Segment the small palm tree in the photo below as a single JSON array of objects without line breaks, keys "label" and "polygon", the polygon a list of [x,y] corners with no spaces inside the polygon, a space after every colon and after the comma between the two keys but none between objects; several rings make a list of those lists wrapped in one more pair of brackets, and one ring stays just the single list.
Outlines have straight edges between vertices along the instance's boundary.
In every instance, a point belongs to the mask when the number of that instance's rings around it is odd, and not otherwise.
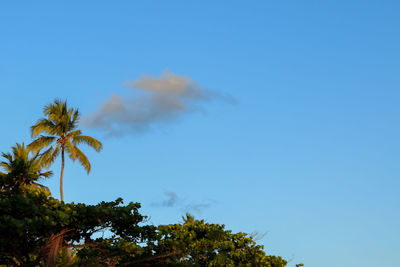
[{"label": "small palm tree", "polygon": [[24,143],[20,144],[17,143],[16,146],[12,147],[12,153],[2,153],[2,157],[7,160],[0,162],[0,166],[4,169],[5,173],[0,172],[2,182],[1,187],[5,189],[15,188],[21,185],[32,185],[41,189],[48,190],[48,188],[36,182],[41,178],[46,178],[52,175],[51,171],[42,172],[42,164],[41,159],[38,152],[32,156],[32,151],[25,146]]},{"label": "small palm tree", "polygon": [[[85,144],[93,148],[98,152],[101,150],[102,146],[101,142],[90,136],[82,135],[81,131],[77,129],[80,114],[77,109],[69,108],[68,109],[66,101],[56,100],[44,108],[44,114],[46,118],[39,119],[36,124],[31,127],[31,132],[32,138],[36,138],[28,147],[34,151],[38,151],[45,148],[47,149],[41,154],[43,165],[48,168],[61,153],[61,160],[62,158],[60,181],[60,197],[62,202],[64,200],[63,191],[63,176],[65,156],[65,151],[72,161],[78,160],[88,174],[92,168],[89,161],[85,154],[76,146],[80,144]],[[47,135],[39,135],[43,133]]]}]

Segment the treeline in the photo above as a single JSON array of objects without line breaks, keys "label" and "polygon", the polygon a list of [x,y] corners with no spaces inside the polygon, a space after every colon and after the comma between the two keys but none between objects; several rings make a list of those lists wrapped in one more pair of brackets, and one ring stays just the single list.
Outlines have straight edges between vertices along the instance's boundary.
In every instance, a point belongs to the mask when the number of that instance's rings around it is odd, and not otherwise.
[{"label": "treeline", "polygon": [[[80,203],[64,203],[62,187],[63,172],[66,155],[74,161],[79,161],[88,173],[90,169],[90,162],[77,145],[86,144],[100,152],[101,142],[84,134],[76,129],[79,118],[79,111],[68,107],[66,102],[57,100],[44,108],[45,118],[40,119],[31,129],[33,142],[28,145],[16,144],[9,153],[2,153],[3,160],[0,164],[3,170],[0,174],[0,265],[5,266],[256,266],[279,267],[286,266],[286,261],[276,256],[267,256],[262,246],[256,244],[252,236],[244,233],[234,233],[225,229],[224,225],[206,223],[202,220],[197,220],[187,214],[180,224],[154,226],[147,223],[146,217],[139,213],[140,203],[123,204],[122,198],[112,202],[102,202],[96,205],[87,205]],[[53,198],[48,188],[40,184],[40,180],[50,177],[53,173],[47,169],[60,154],[62,159],[60,182],[61,201]]]}]

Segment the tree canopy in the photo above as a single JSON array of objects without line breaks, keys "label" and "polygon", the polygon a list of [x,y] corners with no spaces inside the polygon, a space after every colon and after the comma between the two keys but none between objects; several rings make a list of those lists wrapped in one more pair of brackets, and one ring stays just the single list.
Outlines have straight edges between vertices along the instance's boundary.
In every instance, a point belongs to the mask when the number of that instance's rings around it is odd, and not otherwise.
[{"label": "tree canopy", "polygon": [[72,248],[73,256],[71,266],[254,266],[281,267],[286,265],[286,261],[278,257],[266,255],[262,246],[256,244],[252,237],[244,233],[234,233],[225,229],[224,225],[210,224],[186,214],[183,223],[179,224],[152,226],[146,222],[146,217],[139,213],[140,203],[130,203],[123,205],[122,198],[112,202],[102,202],[96,205],[87,205],[80,203],[65,203],[51,197],[48,192],[30,185],[19,185],[19,190],[5,191],[0,191],[0,264],[15,266],[54,266],[67,262],[62,248]]}]

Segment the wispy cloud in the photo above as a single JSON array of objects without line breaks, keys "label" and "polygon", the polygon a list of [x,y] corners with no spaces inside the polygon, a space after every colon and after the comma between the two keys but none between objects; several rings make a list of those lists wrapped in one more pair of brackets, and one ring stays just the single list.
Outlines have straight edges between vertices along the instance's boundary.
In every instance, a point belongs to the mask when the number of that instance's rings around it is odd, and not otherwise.
[{"label": "wispy cloud", "polygon": [[202,213],[204,209],[210,208],[212,206],[217,203],[215,200],[211,199],[204,200],[199,202],[193,201],[187,201],[187,200],[180,197],[176,194],[176,193],[168,191],[170,192],[165,192],[166,197],[164,200],[157,202],[153,202],[151,205],[154,207],[175,207],[181,210],[185,213],[187,212],[200,214]]},{"label": "wispy cloud", "polygon": [[200,85],[188,76],[179,75],[166,71],[159,77],[154,77],[147,75],[143,75],[137,80],[125,82],[132,94],[126,97],[112,94],[108,100],[100,106],[99,110],[95,111],[84,118],[83,122],[86,126],[104,131],[111,135],[120,134],[143,132],[158,124],[167,123],[175,121],[185,114],[201,110],[201,104],[216,99],[232,100],[232,98],[227,96],[223,96]]},{"label": "wispy cloud", "polygon": [[177,195],[173,192],[165,192],[165,194],[167,197],[166,199],[160,202],[156,203],[152,203],[151,205],[157,207],[174,207],[177,202]]},{"label": "wispy cloud", "polygon": [[184,211],[190,213],[196,213],[200,214],[204,211],[203,210],[208,208],[216,204],[216,201],[212,199],[208,199],[199,203],[193,202],[190,203],[184,207]]}]

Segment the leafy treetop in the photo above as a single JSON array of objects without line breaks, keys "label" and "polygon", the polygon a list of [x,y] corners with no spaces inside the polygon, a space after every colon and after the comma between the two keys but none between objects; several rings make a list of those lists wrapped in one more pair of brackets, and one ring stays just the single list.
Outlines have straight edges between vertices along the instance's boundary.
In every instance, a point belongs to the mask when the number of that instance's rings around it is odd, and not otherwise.
[{"label": "leafy treetop", "polygon": [[44,108],[44,114],[46,117],[38,120],[31,128],[31,132],[32,138],[36,138],[28,147],[36,152],[46,148],[46,149],[41,155],[42,161],[44,166],[49,167],[61,153],[62,162],[60,180],[60,191],[61,201],[64,201],[63,188],[63,177],[65,156],[63,155],[66,153],[72,161],[78,160],[85,170],[89,173],[91,169],[91,165],[87,157],[80,149],[77,145],[85,144],[97,151],[101,151],[102,147],[101,142],[91,136],[83,135],[81,130],[77,129],[80,116],[79,110],[73,108],[69,108],[66,101],[56,100]]}]

